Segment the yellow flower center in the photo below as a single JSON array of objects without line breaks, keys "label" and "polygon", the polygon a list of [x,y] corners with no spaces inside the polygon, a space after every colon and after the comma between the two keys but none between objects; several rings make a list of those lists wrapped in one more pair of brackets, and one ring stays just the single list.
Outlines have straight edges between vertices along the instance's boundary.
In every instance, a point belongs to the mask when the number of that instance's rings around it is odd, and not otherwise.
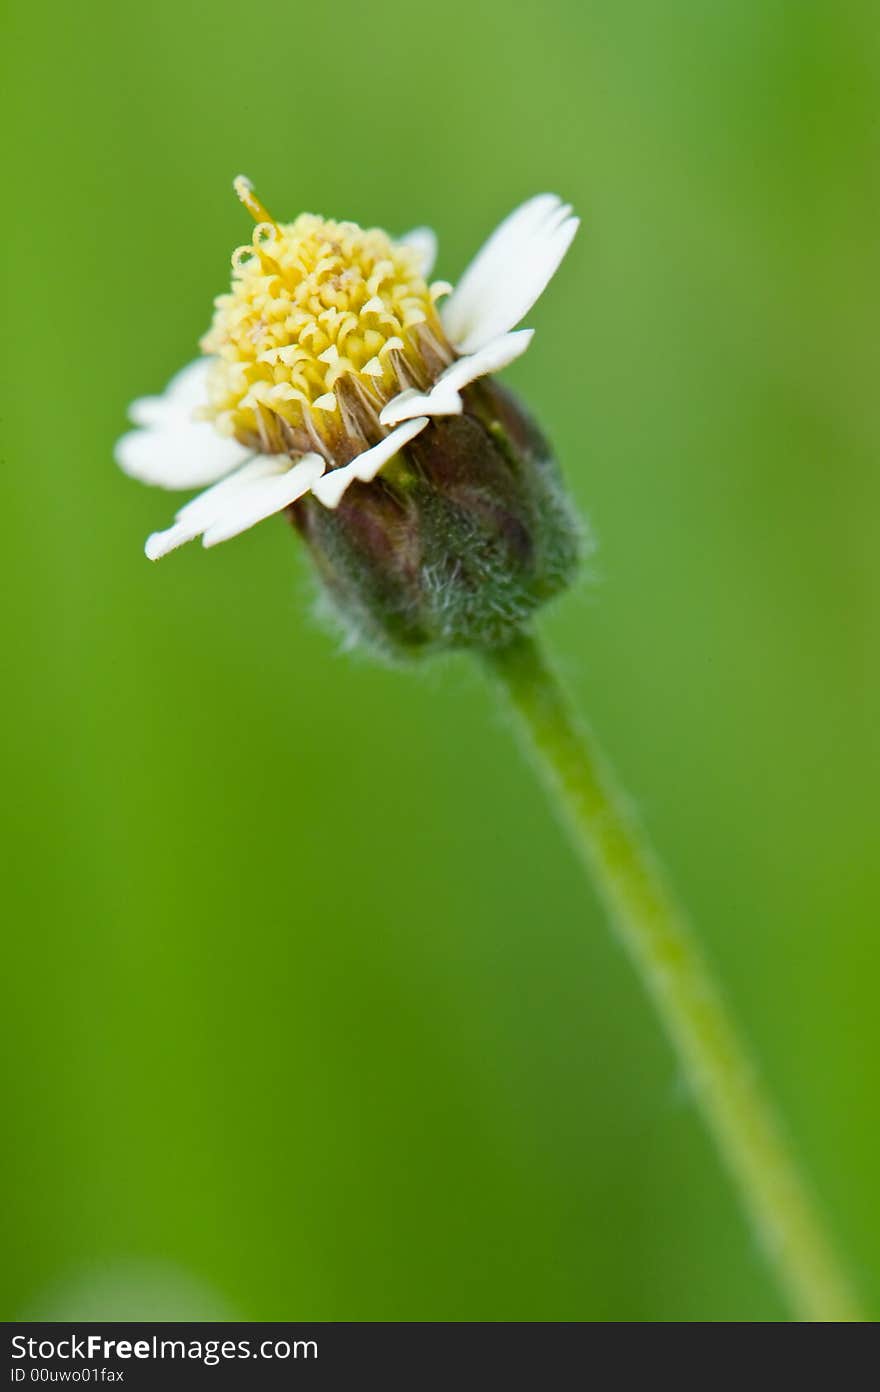
[{"label": "yellow flower center", "polygon": [[434,303],[450,287],[439,283],[429,288],[421,274],[419,252],[407,245],[393,242],[385,232],[302,213],[291,225],[276,222],[256,198],[248,181],[239,177],[234,187],[257,223],[251,243],[234,251],[232,291],[217,298],[213,324],[200,346],[216,358],[206,415],[221,430],[254,448],[274,452],[316,449],[340,462],[382,436],[377,414],[390,398],[410,385],[425,390],[453,357]]}]

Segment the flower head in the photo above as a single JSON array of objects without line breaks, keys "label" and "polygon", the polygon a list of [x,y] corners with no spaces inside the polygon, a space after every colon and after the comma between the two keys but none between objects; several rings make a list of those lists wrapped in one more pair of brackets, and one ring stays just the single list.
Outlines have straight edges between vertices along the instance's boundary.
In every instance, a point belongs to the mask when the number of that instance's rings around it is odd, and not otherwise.
[{"label": "flower head", "polygon": [[[250,242],[233,253],[231,290],[216,300],[213,322],[200,344],[205,356],[177,374],[161,397],[134,401],[130,413],[136,427],[117,443],[119,466],[137,478],[169,488],[213,485],[178,510],[173,526],[148,538],[145,552],[153,560],[200,534],[206,547],[228,539],[273,513],[288,510],[315,553],[327,584],[349,613],[358,608],[336,570],[343,552],[358,575],[375,566],[397,576],[393,606],[422,614],[415,626],[405,622],[403,646],[446,641],[438,614],[424,625],[424,598],[451,567],[463,574],[465,552],[472,557],[471,591],[483,561],[493,573],[508,564],[497,548],[517,551],[515,571],[542,569],[534,550],[549,473],[527,477],[511,440],[519,436],[526,454],[549,459],[549,451],[506,394],[491,385],[475,385],[525,352],[533,333],[515,328],[553,276],[578,227],[570,208],[553,195],[540,195],[515,210],[492,235],[454,289],[446,282],[429,282],[437,244],[426,228],[394,240],[384,232],[302,213],[293,223],[278,222],[259,201],[247,179],[238,177],[234,189],[257,223]],[[540,602],[531,578],[522,594],[521,574],[509,597],[511,616]],[[488,479],[494,480],[485,498],[480,491]],[[447,490],[441,507],[434,493]]]}]

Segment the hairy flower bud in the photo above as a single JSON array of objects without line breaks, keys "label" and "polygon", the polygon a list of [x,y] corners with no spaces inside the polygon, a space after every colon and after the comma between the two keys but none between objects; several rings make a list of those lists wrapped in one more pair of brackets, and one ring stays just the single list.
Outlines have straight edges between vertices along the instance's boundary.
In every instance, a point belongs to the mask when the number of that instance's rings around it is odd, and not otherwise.
[{"label": "hairy flower bud", "polygon": [[513,394],[488,377],[466,389],[462,414],[436,418],[385,467],[378,481],[352,484],[334,511],[307,494],[288,509],[294,523],[308,543],[332,609],[350,636],[395,657],[447,649],[496,646],[508,640],[536,608],[568,586],[577,567],[581,535],[549,444]]}]

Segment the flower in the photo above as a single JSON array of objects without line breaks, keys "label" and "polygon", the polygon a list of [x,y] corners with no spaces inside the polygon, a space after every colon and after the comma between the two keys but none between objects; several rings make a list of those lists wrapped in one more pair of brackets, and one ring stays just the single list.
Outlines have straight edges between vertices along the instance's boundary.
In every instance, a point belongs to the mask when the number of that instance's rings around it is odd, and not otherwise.
[{"label": "flower", "polygon": [[383,231],[303,214],[290,224],[276,222],[257,199],[249,181],[239,176],[234,187],[257,224],[250,243],[234,252],[232,290],[217,299],[213,324],[201,343],[205,356],[177,373],[162,396],[138,399],[129,411],[136,428],[119,439],[115,457],[126,474],[172,490],[211,485],[179,510],[171,527],[148,538],[146,556],[155,560],[200,534],[206,547],[238,535],[269,515],[289,508],[301,530],[313,536],[321,529],[292,506],[310,495],[328,512],[337,510],[354,482],[370,486],[382,470],[386,480],[422,437],[421,458],[436,460],[438,436],[462,442],[441,424],[466,412],[471,385],[513,362],[529,345],[533,331],[515,329],[556,271],[579,226],[569,207],[554,195],[542,194],[521,205],[497,228],[454,288],[445,282],[427,283],[437,250],[434,234],[422,228],[394,241]]}]

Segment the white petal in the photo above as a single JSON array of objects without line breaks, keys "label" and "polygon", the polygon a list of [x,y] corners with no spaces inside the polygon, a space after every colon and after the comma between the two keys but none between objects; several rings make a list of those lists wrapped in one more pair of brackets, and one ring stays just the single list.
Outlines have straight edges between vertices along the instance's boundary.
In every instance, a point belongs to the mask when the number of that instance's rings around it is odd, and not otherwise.
[{"label": "white petal", "polygon": [[130,407],[130,418],[143,428],[126,433],[115,445],[115,458],[124,472],[144,482],[172,489],[185,489],[211,483],[229,473],[249,457],[250,451],[233,439],[220,435],[210,423],[193,419],[193,412],[207,401],[207,379],[212,366],[209,359],[200,359],[186,367],[172,378],[162,396],[137,399]]},{"label": "white petal", "polygon": [[457,359],[441,374],[431,394],[445,392],[451,387],[457,391],[481,377],[502,369],[522,355],[530,344],[534,331],[528,329],[502,334],[491,340],[475,352]]},{"label": "white petal", "polygon": [[175,522],[188,524],[193,530],[193,536],[197,535],[211,524],[235,494],[259,479],[278,476],[287,472],[291,467],[291,461],[288,455],[257,455],[234,473],[192,499],[181,507],[176,514]]},{"label": "white petal", "polygon": [[147,539],[144,549],[146,557],[153,561],[160,559],[175,549],[193,539],[197,532],[193,532],[186,524],[176,523],[168,529],[151,534]]},{"label": "white petal", "polygon": [[210,547],[237,535],[284,508],[305,494],[323,474],[325,466],[324,460],[316,454],[308,454],[283,475],[254,480],[225,502],[216,519],[204,533],[203,541],[204,547]]},{"label": "white petal", "polygon": [[525,352],[533,336],[533,330],[522,330],[498,336],[474,353],[458,359],[443,372],[432,389],[425,394],[413,389],[406,389],[391,400],[380,413],[380,422],[384,425],[393,425],[421,414],[431,417],[458,414],[462,411],[461,389],[480,377],[500,370]]},{"label": "white petal", "polygon": [[423,393],[411,388],[404,390],[387,403],[380,413],[380,423],[386,426],[393,426],[421,415],[438,416],[460,414],[462,410],[462,401],[460,395],[453,387],[445,389],[439,383],[428,392]]},{"label": "white petal", "polygon": [[347,465],[326,474],[312,486],[312,493],[329,509],[336,508],[348,487],[353,481],[371,482],[383,465],[428,424],[428,417],[422,416],[406,423],[393,431],[378,444],[359,455]]},{"label": "white petal", "polygon": [[161,396],[139,398],[132,402],[129,411],[130,418],[136,425],[147,425],[160,424],[173,416],[182,416],[189,419],[194,409],[208,400],[207,383],[213,360],[208,358],[200,358],[184,367],[170,380]]},{"label": "white petal", "polygon": [[466,270],[455,290],[442,307],[441,316],[450,340],[464,353],[472,353],[515,326],[534,304],[557,269],[578,228],[578,220],[571,216],[571,208],[554,195],[544,194],[530,200],[512,213],[495,231]]},{"label": "white petal", "polygon": [[436,234],[430,227],[417,227],[399,238],[400,243],[411,247],[418,251],[420,259],[419,269],[423,278],[427,279],[431,272],[436,260],[438,246]]},{"label": "white petal", "polygon": [[145,552],[149,559],[155,560],[198,536],[216,517],[225,502],[255,479],[283,472],[291,465],[287,456],[257,456],[229,477],[198,495],[177,511],[174,524],[166,530],[152,534],[146,541]]},{"label": "white petal", "polygon": [[210,423],[181,420],[180,424],[132,431],[121,437],[115,445],[115,459],[124,472],[144,482],[170,489],[181,490],[210,483],[228,474],[250,456],[250,451],[233,439],[218,434]]},{"label": "white petal", "polygon": [[164,398],[160,396],[149,396],[136,399],[130,403],[127,414],[132,423],[139,427],[149,427],[160,423],[167,415],[167,404]]},{"label": "white petal", "polygon": [[[291,462],[288,456],[261,456],[252,459],[233,474],[191,500],[180,509],[172,526],[149,537],[145,549],[148,558],[155,560],[181,545],[195,538],[235,511],[236,503],[245,500],[254,485],[264,480],[277,480],[292,473]],[[317,459],[315,455],[307,455],[304,460]]]},{"label": "white petal", "polygon": [[468,327],[468,321],[483,299],[496,286],[499,265],[511,263],[527,249],[535,233],[557,216],[562,206],[557,195],[541,194],[518,206],[494,231],[466,269],[443,312],[456,331],[456,339],[463,337]]}]

